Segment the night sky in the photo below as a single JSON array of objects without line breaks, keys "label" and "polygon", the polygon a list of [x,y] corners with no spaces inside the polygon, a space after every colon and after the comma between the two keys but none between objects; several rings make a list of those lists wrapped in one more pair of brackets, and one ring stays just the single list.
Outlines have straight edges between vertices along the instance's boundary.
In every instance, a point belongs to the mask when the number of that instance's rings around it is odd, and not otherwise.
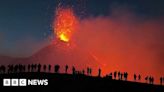
[{"label": "night sky", "polygon": [[124,8],[129,10],[131,11],[142,20],[151,19],[155,20],[156,19],[163,18],[164,16],[164,0],[1,0],[0,3],[0,54],[4,55],[15,56],[29,56],[34,52],[43,47],[49,44],[49,39],[48,37],[52,34],[52,30],[51,25],[54,19],[54,14],[55,10],[59,3],[64,7],[72,6],[77,16],[82,20],[88,17],[107,16],[112,16],[112,14],[111,13],[113,9],[120,9]]}]

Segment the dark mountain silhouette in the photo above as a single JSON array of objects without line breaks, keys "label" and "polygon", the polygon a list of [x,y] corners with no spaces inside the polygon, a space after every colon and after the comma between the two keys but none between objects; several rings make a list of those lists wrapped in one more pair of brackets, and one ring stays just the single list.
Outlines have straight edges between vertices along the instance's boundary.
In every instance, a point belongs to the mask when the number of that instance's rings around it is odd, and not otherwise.
[{"label": "dark mountain silhouette", "polygon": [[79,48],[75,47],[69,47],[67,43],[61,42],[59,41],[58,43],[54,44],[52,44],[43,48],[36,53],[29,57],[25,58],[16,58],[6,57],[8,56],[0,58],[0,63],[7,64],[18,64],[16,63],[27,64],[35,63],[46,64],[52,64],[50,65],[58,64],[62,66],[65,66],[66,64],[70,66],[74,66],[81,70],[87,67],[92,67],[94,69],[98,69],[98,65],[97,63],[90,53],[84,51]]},{"label": "dark mountain silhouette", "polygon": [[67,64],[69,66],[74,66],[78,68],[79,69],[83,69],[87,67],[91,67],[95,69],[98,69],[98,64],[90,53],[82,50],[80,48],[68,46],[68,44],[63,42],[60,42],[56,44],[52,44],[42,49],[36,53],[32,56],[31,55],[30,60],[33,64],[34,62],[38,63],[36,62],[43,64],[47,64],[47,63],[52,65],[57,64],[62,65],[60,66],[65,66]]}]

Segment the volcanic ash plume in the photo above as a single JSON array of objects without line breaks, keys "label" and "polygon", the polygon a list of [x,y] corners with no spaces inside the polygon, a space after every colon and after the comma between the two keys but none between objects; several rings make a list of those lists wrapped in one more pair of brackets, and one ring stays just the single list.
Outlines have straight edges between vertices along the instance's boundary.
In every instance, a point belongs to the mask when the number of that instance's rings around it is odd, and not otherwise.
[{"label": "volcanic ash plume", "polygon": [[[78,30],[74,36],[75,36],[77,46],[79,46],[82,50],[82,48],[87,51],[92,51],[95,57],[96,56],[98,61],[103,64],[102,70],[103,74],[106,74],[113,71],[126,71],[131,75],[135,73],[141,74],[142,76],[151,75],[155,77],[157,79],[162,75],[164,75],[164,67],[163,69],[164,61],[164,53],[164,40],[163,42],[164,36],[163,38],[164,32],[164,28],[163,26],[164,22],[160,20],[144,20],[140,19],[132,14],[131,18],[126,16],[127,15],[120,14],[121,16],[117,15],[117,17],[105,17],[103,16],[86,18],[86,19],[80,21],[79,25]],[[130,76],[131,80],[133,78]]]}]

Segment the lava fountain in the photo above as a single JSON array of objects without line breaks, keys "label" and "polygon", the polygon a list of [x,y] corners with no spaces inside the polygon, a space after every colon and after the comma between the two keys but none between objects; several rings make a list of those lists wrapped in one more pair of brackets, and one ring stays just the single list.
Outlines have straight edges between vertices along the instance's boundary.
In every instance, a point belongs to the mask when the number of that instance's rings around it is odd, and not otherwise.
[{"label": "lava fountain", "polygon": [[64,9],[63,8],[59,8],[56,10],[56,14],[54,24],[54,29],[53,29],[57,39],[66,43],[69,43],[73,34],[75,30],[75,29],[78,19],[76,18],[72,8],[68,8]]},{"label": "lava fountain", "polygon": [[[60,7],[56,9],[53,25],[53,30],[55,37],[56,38],[52,41],[52,45],[51,45],[47,47],[41,51],[40,51],[39,55],[36,55],[38,58],[39,56],[43,59],[38,60],[38,61],[42,60],[43,62],[46,61],[46,63],[48,62],[52,64],[56,64],[56,63],[62,66],[65,66],[66,64],[70,66],[74,66],[80,70],[85,69],[88,67],[92,67],[92,69],[96,70],[98,69],[94,69],[99,65],[95,64],[95,60],[90,53],[84,50],[77,45],[76,44],[75,34],[78,28],[79,21],[78,17],[76,17],[74,12],[72,8],[68,7],[66,8]],[[95,74],[97,73],[93,71],[93,74]],[[43,56],[42,58],[42,55],[46,55],[47,56]],[[40,54],[40,53],[44,53],[41,55]]]}]

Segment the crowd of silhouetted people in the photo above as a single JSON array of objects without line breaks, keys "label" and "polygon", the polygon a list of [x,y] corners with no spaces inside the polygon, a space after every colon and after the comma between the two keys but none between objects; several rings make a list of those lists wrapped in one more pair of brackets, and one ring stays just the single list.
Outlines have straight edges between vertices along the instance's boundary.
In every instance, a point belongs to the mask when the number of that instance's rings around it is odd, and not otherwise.
[{"label": "crowd of silhouetted people", "polygon": [[[112,73],[111,73],[108,75],[105,76],[108,77],[116,80],[116,79],[120,80],[124,80],[127,81],[128,77],[128,73],[127,72],[123,72],[117,71],[119,72],[116,71]],[[146,83],[153,84],[154,84],[154,77],[150,76],[146,76],[145,79]],[[133,77],[135,82],[140,82],[141,80],[141,75],[140,74],[136,75],[138,74],[134,74]],[[160,84],[162,84],[164,81],[164,80],[161,76],[160,80]]]},{"label": "crowd of silhouetted people", "polygon": [[124,80],[126,81],[128,78],[128,73],[126,72],[115,71],[115,72],[112,73],[112,72],[105,76],[111,78],[113,79]]},{"label": "crowd of silhouetted people", "polygon": [[[43,64],[45,65],[37,64],[30,64],[26,65],[20,64],[10,64],[6,66],[4,65],[0,65],[0,74],[9,73],[15,73],[30,72],[51,72],[52,68],[52,67],[49,63],[49,65]],[[72,67],[72,74],[85,74],[85,70],[79,71],[80,70],[75,70],[77,69],[73,66]],[[54,65],[53,68],[54,68],[54,73],[61,73],[59,72],[60,68],[60,65]],[[86,75],[91,76],[92,74],[92,69],[88,67],[86,71]],[[68,73],[68,70],[69,66],[67,65],[65,65],[65,73]]]},{"label": "crowd of silhouetted people", "polygon": [[[49,65],[43,64],[45,65],[37,64],[27,64],[29,65],[18,64],[12,65],[14,64],[10,64],[6,66],[2,65],[0,67],[0,74],[9,73],[15,73],[30,72],[51,72],[52,65],[51,67],[50,63]],[[127,81],[128,79],[128,72],[125,72],[115,71],[113,72],[112,72],[106,75],[105,78],[107,78],[117,80],[122,80]],[[81,70],[82,71],[76,70],[76,69],[73,65],[72,67],[72,73],[73,75],[77,74],[75,75],[81,74],[89,76],[92,76],[92,68],[88,67],[87,68],[85,73],[85,69]],[[146,83],[153,84],[154,84],[154,77],[150,76],[146,76],[145,79]],[[140,74],[136,75],[138,74],[134,74],[133,77],[135,82],[140,82],[141,78],[141,75]],[[60,65],[54,65],[53,68],[54,73],[60,73]],[[164,81],[164,77],[160,77],[160,84],[163,85]],[[65,65],[65,72],[67,75],[69,67],[68,65]],[[99,67],[98,71],[98,75],[96,76],[101,77],[101,70]]]},{"label": "crowd of silhouetted people", "polygon": [[154,77],[150,76],[146,76],[145,79],[147,83],[153,84],[154,82]]}]

